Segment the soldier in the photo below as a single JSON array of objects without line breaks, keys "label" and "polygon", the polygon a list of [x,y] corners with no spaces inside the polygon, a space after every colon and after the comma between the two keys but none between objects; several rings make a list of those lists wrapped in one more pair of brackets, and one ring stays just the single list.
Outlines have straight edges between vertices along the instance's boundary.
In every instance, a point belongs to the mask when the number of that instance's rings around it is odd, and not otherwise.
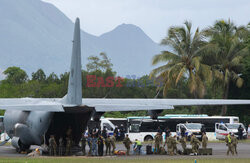
[{"label": "soldier", "polygon": [[202,148],[205,149],[207,148],[208,138],[209,137],[207,137],[205,132],[203,132],[202,135],[203,135],[202,138]]},{"label": "soldier", "polygon": [[132,143],[128,136],[128,134],[126,134],[126,136],[123,141],[123,143],[125,146],[127,150],[127,155],[129,155],[130,150],[130,146]]},{"label": "soldier", "polygon": [[108,136],[105,140],[106,150],[106,155],[109,155],[107,154],[111,155],[111,139],[109,135]]},{"label": "soldier", "polygon": [[85,151],[86,147],[86,138],[84,133],[82,134],[81,143],[81,149],[84,157],[86,154],[86,149]]},{"label": "soldier", "polygon": [[63,148],[64,144],[63,139],[64,138],[60,137],[59,142],[59,153],[58,151],[59,156],[63,156]]},{"label": "soldier", "polygon": [[71,155],[71,150],[72,142],[70,137],[67,137],[66,140],[66,153],[65,154],[66,156]]},{"label": "soldier", "polygon": [[227,154],[228,156],[230,151],[233,156],[234,154],[234,150],[233,149],[231,137],[231,133],[229,133],[225,138],[226,145],[228,146]]},{"label": "soldier", "polygon": [[91,156],[92,154],[92,138],[90,134],[88,134],[87,141],[89,148],[89,150],[88,155]]},{"label": "soldier", "polygon": [[171,142],[172,137],[170,134],[168,138],[167,137],[164,147],[167,143],[167,150],[168,154],[172,156],[173,154],[173,147],[172,140]]},{"label": "soldier", "polygon": [[234,134],[233,133],[231,138],[232,146],[232,147],[236,155],[238,155],[237,148],[238,141]]},{"label": "soldier", "polygon": [[51,157],[53,155],[56,156],[56,151],[57,145],[55,140],[54,135],[51,135],[49,141],[49,151]]},{"label": "soldier", "polygon": [[104,140],[104,138],[100,135],[99,134],[98,141],[98,154],[99,156],[103,156]]},{"label": "soldier", "polygon": [[192,152],[195,154],[193,155],[198,155],[198,150],[200,143],[199,141],[194,134],[191,135],[191,139],[190,143],[192,146]]},{"label": "soldier", "polygon": [[181,145],[183,149],[183,153],[187,152],[186,151],[186,140],[185,136],[181,138],[180,141]]},{"label": "soldier", "polygon": [[162,135],[158,132],[155,137],[155,155],[156,153],[159,154],[160,152],[160,147],[162,143]]},{"label": "soldier", "polygon": [[176,135],[173,135],[175,136],[170,138],[172,142],[173,150],[174,155],[178,154],[177,153],[177,144]]},{"label": "soldier", "polygon": [[114,154],[116,147],[115,143],[116,141],[116,134],[114,132],[114,134],[111,138],[112,152],[112,154]]}]

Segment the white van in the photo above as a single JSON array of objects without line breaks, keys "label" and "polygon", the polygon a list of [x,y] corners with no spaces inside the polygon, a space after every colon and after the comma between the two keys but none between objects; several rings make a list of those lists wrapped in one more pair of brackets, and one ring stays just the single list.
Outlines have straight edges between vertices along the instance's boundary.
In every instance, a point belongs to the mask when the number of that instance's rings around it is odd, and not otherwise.
[{"label": "white van", "polygon": [[[115,125],[109,120],[105,118],[101,118],[100,121],[101,122],[96,122],[92,120],[89,122],[88,127],[89,128],[93,129],[98,124],[96,123],[100,123],[101,130],[103,130],[105,126],[107,130],[107,132],[110,136],[113,135],[113,132],[115,128]],[[86,130],[85,135],[89,134],[88,133],[88,130]]]},{"label": "white van", "polygon": [[247,138],[247,134],[245,126],[241,123],[215,123],[215,129],[216,135],[216,139],[222,140],[225,139],[225,138],[230,132],[235,134],[236,137],[238,137],[238,127],[241,125],[242,126],[244,130],[243,133],[243,137],[244,139]]},{"label": "white van", "polygon": [[183,127],[185,130],[185,134],[188,138],[189,141],[192,133],[193,134],[197,137],[197,138],[201,140],[202,136],[201,129],[203,125],[204,124],[198,123],[180,123],[182,124],[177,124],[176,129],[176,131],[177,137],[181,136],[181,131]]}]

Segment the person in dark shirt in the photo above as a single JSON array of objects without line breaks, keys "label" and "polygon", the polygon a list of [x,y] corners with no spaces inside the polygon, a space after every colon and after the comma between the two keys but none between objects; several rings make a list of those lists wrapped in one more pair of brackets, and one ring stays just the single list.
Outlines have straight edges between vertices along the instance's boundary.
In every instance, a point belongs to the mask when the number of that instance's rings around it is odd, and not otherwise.
[{"label": "person in dark shirt", "polygon": [[238,136],[239,140],[242,140],[243,136],[243,130],[244,130],[242,126],[240,125],[239,124],[238,131]]},{"label": "person in dark shirt", "polygon": [[105,125],[102,131],[102,136],[105,140],[107,137],[107,130]]},{"label": "person in dark shirt", "polygon": [[123,125],[124,124],[121,124],[120,129],[120,140],[123,140],[125,137],[125,129]]},{"label": "person in dark shirt", "polygon": [[171,132],[169,128],[167,126],[165,130],[166,138],[169,137]]},{"label": "person in dark shirt", "polygon": [[161,126],[158,126],[157,131],[158,133],[162,134],[163,131],[162,130],[160,127]]},{"label": "person in dark shirt", "polygon": [[206,129],[204,125],[202,125],[201,130],[202,135],[204,133],[206,133]]}]

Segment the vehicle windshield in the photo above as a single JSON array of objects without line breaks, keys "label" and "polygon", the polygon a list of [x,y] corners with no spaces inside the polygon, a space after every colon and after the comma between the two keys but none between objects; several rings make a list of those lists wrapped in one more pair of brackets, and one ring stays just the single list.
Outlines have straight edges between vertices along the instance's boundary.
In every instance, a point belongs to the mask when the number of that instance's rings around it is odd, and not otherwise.
[{"label": "vehicle windshield", "polygon": [[[230,129],[238,129],[240,124],[224,124]],[[241,124],[242,128],[244,128],[243,124],[242,126]]]},{"label": "vehicle windshield", "polygon": [[201,129],[202,125],[202,124],[188,123],[184,125],[188,128],[186,129],[197,129],[197,130]]}]

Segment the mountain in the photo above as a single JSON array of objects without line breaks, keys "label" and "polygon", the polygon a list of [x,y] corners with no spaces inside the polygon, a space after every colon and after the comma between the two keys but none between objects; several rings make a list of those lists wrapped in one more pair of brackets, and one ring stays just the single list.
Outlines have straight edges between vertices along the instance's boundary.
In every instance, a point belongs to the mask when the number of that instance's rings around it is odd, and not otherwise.
[{"label": "mountain", "polygon": [[[10,66],[17,66],[22,68],[30,74],[40,68],[44,69],[46,73],[56,72],[59,73],[68,72],[71,54],[73,31],[73,22],[68,18],[59,10],[51,4],[38,0],[0,0],[0,69],[5,69]],[[118,74],[123,76],[134,74],[138,76],[148,74],[152,69],[151,64],[151,60],[153,56],[161,51],[163,48],[154,42],[137,26],[130,24],[123,24],[110,31],[98,37],[90,34],[84,31],[81,32],[82,42],[82,59],[83,67],[87,62],[87,57],[91,55],[97,55],[101,52],[105,52],[111,60],[114,65],[114,69]]]}]

